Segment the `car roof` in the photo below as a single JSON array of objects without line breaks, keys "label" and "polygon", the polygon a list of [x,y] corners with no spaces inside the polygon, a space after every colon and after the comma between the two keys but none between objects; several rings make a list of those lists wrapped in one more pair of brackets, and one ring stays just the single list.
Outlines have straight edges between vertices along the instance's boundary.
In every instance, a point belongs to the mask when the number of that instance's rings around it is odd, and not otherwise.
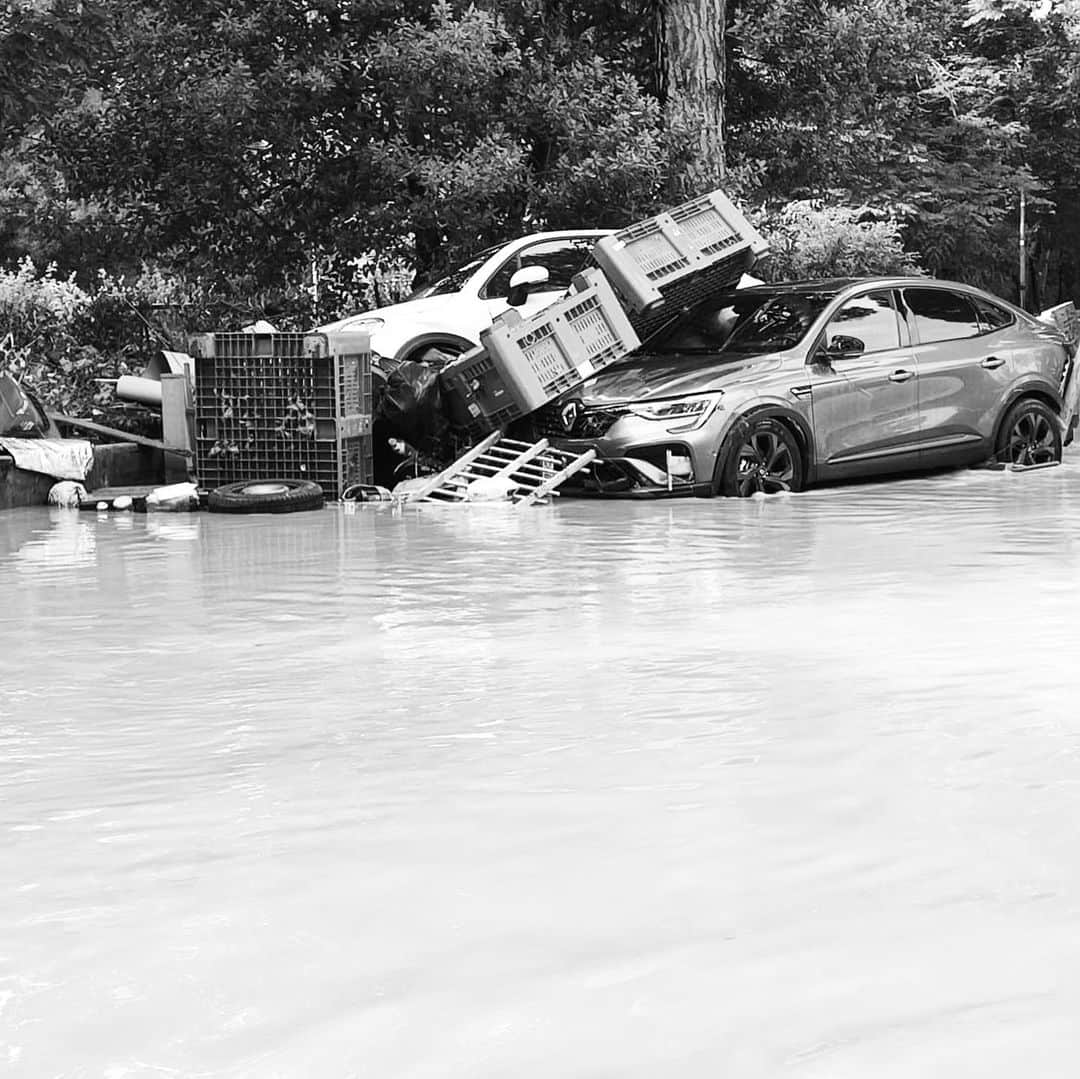
[{"label": "car roof", "polygon": [[970,292],[985,293],[983,289],[964,283],[922,275],[884,275],[877,276],[823,278],[771,283],[767,282],[740,290],[749,292],[794,293],[817,291],[825,291],[837,293],[860,286],[895,287],[934,287],[957,288]]}]

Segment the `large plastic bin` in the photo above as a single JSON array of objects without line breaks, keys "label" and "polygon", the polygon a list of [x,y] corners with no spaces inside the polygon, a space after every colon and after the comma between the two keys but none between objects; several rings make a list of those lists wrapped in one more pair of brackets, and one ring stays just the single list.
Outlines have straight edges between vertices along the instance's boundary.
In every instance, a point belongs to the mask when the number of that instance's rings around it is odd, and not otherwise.
[{"label": "large plastic bin", "polygon": [[490,329],[481,332],[481,340],[505,388],[518,409],[518,416],[527,414],[625,356],[641,343],[609,282],[598,269],[589,269],[574,277],[569,294],[525,320],[514,309],[497,318]]},{"label": "large plastic bin", "polygon": [[353,332],[331,335],[290,333],[256,334],[242,332],[202,334],[191,339],[189,349],[196,364],[196,464],[200,483],[207,487],[260,478],[310,479],[321,485],[328,499],[337,499],[350,484],[373,482],[371,430],[372,414],[371,360],[368,334]]},{"label": "large plastic bin", "polygon": [[720,191],[714,191],[599,240],[592,255],[615,289],[628,312],[633,327],[643,339],[679,309],[705,297],[710,292],[734,284],[769,248],[764,239],[727,197]]},{"label": "large plastic bin", "polygon": [[511,422],[522,415],[521,409],[489,354],[482,346],[463,354],[442,369],[440,375],[448,416],[452,424],[474,437],[481,437]]}]

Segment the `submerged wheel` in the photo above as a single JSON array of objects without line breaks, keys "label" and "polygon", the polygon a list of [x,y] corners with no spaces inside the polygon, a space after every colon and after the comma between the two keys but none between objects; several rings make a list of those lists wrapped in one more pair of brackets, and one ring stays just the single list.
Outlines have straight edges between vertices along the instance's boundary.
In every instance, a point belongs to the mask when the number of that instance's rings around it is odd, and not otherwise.
[{"label": "submerged wheel", "polygon": [[324,505],[324,493],[320,485],[311,481],[285,480],[269,480],[265,481],[247,481],[220,486],[209,493],[208,507],[211,512],[234,513],[284,513],[318,509]]},{"label": "submerged wheel", "polygon": [[1013,405],[1007,414],[1000,430],[996,452],[996,459],[1007,464],[1029,467],[1061,461],[1062,456],[1062,436],[1058,418],[1051,408],[1042,401],[1034,398],[1025,398]]},{"label": "submerged wheel", "polygon": [[751,419],[740,422],[728,437],[727,443],[720,456],[722,470],[716,487],[719,494],[734,497],[748,497],[758,492],[768,494],[801,490],[804,478],[803,459],[796,437],[787,426],[773,418]]}]

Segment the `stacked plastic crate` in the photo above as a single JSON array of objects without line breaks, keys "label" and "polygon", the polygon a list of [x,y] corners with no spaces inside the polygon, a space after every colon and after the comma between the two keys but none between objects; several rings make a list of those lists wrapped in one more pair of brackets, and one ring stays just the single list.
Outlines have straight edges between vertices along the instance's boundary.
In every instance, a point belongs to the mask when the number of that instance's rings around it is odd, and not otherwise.
[{"label": "stacked plastic crate", "polygon": [[632,351],[640,343],[609,282],[598,269],[587,270],[575,277],[566,296],[526,319],[513,309],[496,319],[492,327],[481,333],[482,347],[464,354],[442,371],[443,384],[451,403],[451,418],[475,436],[494,430],[528,414]]},{"label": "stacked plastic crate", "polygon": [[735,284],[768,249],[765,240],[722,192],[715,191],[599,240],[592,254],[619,295],[639,336],[643,339],[678,312],[718,290]]},{"label": "stacked plastic crate", "polygon": [[526,320],[512,309],[497,318],[491,328],[481,333],[481,347],[463,355],[443,370],[442,379],[453,423],[476,438],[535,411],[635,349],[651,333],[678,312],[719,289],[733,285],[768,248],[762,237],[722,192],[716,191],[601,239],[592,252],[598,267],[577,275],[567,295]]},{"label": "stacked plastic crate", "polygon": [[328,499],[337,499],[350,484],[372,482],[372,395],[370,349],[366,333],[317,334],[206,333],[192,338],[189,349],[196,363],[196,463],[200,483],[208,488],[245,480],[274,478],[311,480],[319,483]]}]

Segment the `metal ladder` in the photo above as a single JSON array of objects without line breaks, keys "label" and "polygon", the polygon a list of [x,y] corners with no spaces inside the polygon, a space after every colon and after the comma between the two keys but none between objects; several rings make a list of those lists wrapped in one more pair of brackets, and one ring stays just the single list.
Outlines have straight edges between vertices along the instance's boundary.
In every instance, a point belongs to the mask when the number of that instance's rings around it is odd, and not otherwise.
[{"label": "metal ladder", "polygon": [[551,447],[547,439],[532,443],[506,438],[498,431],[491,434],[448,467],[405,495],[402,501],[457,503],[469,501],[468,488],[475,480],[505,480],[515,485],[510,498],[517,506],[532,505],[558,493],[557,489],[565,480],[590,464],[597,457],[594,449],[575,455]]}]

